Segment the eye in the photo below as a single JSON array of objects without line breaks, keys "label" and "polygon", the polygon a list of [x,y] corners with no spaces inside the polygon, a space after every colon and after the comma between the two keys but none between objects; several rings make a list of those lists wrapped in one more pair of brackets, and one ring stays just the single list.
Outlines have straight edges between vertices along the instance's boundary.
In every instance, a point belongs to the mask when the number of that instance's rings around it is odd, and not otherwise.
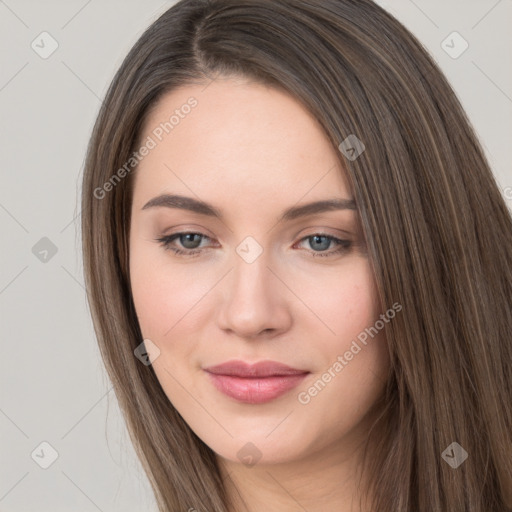
[{"label": "eye", "polygon": [[[298,243],[301,243],[305,241],[309,243],[310,247],[314,247],[314,249],[310,256],[317,257],[328,257],[340,254],[348,251],[352,247],[352,242],[348,240],[342,240],[330,235],[322,233],[316,233],[305,237]],[[335,245],[336,249],[326,252],[324,251],[329,248],[331,244]]]},{"label": "eye", "polygon": [[[202,249],[196,250],[199,246],[198,244],[204,239],[210,240],[211,239],[202,233],[188,232],[182,232],[156,239],[162,244],[166,250],[170,250],[179,255],[189,256],[195,254],[200,253]],[[175,240],[178,240],[185,250],[179,248],[172,245]]]},{"label": "eye", "polygon": [[[203,240],[211,240],[211,238],[201,233],[191,232],[181,232],[155,239],[167,250],[171,250],[178,255],[187,257],[199,254],[204,250],[200,245]],[[340,254],[349,251],[352,246],[352,242],[348,240],[342,240],[330,235],[323,233],[315,233],[301,239],[297,245],[307,242],[314,249],[309,253],[313,257],[328,257]],[[327,251],[332,243],[337,249]],[[176,247],[173,242],[178,242],[182,247]]]}]

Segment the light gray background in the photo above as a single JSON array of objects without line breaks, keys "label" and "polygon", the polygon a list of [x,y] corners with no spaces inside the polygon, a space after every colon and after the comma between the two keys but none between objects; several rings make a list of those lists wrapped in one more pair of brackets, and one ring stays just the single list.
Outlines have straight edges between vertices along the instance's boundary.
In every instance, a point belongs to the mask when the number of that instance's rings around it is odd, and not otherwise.
[{"label": "light gray background", "polygon": [[[0,415],[0,511],[127,511],[156,510],[150,487],[131,446],[97,348],[85,298],[80,251],[79,196],[84,152],[100,102],[117,67],[146,27],[175,2],[101,0],[45,1],[0,0],[0,38],[1,42],[0,101],[2,155],[0,201],[2,252],[0,282],[0,309],[2,332]],[[512,127],[512,40],[509,35],[512,6],[511,0],[386,0],[381,3],[410,29],[424,43],[451,81],[480,137],[508,205],[512,207],[512,180],[510,147]],[[467,50],[454,60],[440,45],[455,30],[470,44]],[[58,49],[45,60],[30,47],[45,30],[58,42]],[[41,261],[32,250],[43,237],[48,237],[58,250]],[[40,443],[48,442],[59,455],[46,470],[37,464],[51,461],[51,451]],[[456,52],[461,42],[451,37],[445,42]]]}]

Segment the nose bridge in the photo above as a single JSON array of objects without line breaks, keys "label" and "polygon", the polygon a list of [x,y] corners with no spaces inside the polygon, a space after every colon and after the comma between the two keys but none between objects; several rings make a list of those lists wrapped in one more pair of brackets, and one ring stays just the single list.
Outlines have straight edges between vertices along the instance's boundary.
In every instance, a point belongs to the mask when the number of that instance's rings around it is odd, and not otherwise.
[{"label": "nose bridge", "polygon": [[234,266],[230,283],[230,296],[231,300],[256,302],[252,304],[253,308],[261,306],[260,301],[266,303],[270,296],[270,289],[273,285],[272,280],[273,275],[267,267],[271,264],[268,257],[268,253],[260,246],[256,247],[253,242],[242,242],[236,249],[236,254],[233,261]]},{"label": "nose bridge", "polygon": [[253,239],[249,237],[240,243],[233,258],[233,268],[227,277],[225,292],[220,308],[220,326],[237,332],[242,336],[250,336],[269,329],[281,329],[286,323],[287,315],[283,297],[277,279],[269,269],[272,265],[267,251]]}]

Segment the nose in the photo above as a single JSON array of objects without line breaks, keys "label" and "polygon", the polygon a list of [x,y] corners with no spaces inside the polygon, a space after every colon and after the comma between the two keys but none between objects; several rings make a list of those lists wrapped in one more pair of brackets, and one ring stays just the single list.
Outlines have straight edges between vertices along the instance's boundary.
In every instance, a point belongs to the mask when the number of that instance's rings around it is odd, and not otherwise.
[{"label": "nose", "polygon": [[274,337],[290,328],[292,320],[288,299],[289,292],[283,283],[276,275],[276,270],[269,268],[270,264],[265,251],[254,261],[249,263],[236,254],[234,258],[234,266],[222,282],[221,291],[221,301],[219,305],[218,324],[221,329],[228,331],[242,338],[251,339]]}]

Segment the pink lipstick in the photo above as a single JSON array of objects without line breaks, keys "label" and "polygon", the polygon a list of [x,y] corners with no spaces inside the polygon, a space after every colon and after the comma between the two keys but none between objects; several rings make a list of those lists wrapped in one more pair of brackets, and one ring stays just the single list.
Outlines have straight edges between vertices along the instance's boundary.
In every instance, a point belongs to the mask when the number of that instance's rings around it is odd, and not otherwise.
[{"label": "pink lipstick", "polygon": [[306,370],[296,369],[275,361],[263,361],[253,364],[238,360],[233,360],[222,364],[205,368],[215,387],[224,394],[238,401],[251,404],[259,404],[271,401],[294,388],[310,373]]}]

